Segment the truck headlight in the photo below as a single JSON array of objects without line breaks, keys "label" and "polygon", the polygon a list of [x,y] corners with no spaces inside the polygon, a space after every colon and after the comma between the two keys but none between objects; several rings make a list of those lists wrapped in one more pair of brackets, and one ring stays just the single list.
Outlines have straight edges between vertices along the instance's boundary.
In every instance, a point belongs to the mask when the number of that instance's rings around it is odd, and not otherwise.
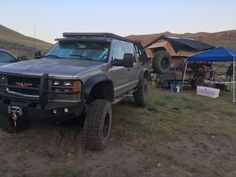
[{"label": "truck headlight", "polygon": [[62,86],[62,81],[53,81],[52,84],[54,86]]},{"label": "truck headlight", "polygon": [[73,86],[73,82],[75,81],[64,81],[63,84],[64,87],[72,87]]},{"label": "truck headlight", "polygon": [[51,90],[56,93],[74,94],[78,94],[81,90],[81,85],[80,81],[74,80],[65,81],[61,80],[53,80],[52,83]]},{"label": "truck headlight", "polygon": [[73,83],[73,81],[62,81],[56,80],[54,81],[53,81],[52,85],[55,86],[68,87],[72,87]]},{"label": "truck headlight", "polygon": [[7,79],[8,78],[4,75],[0,75],[0,80],[2,81],[6,81]]},{"label": "truck headlight", "polygon": [[0,75],[0,86],[5,86],[7,83],[7,77],[4,75]]}]

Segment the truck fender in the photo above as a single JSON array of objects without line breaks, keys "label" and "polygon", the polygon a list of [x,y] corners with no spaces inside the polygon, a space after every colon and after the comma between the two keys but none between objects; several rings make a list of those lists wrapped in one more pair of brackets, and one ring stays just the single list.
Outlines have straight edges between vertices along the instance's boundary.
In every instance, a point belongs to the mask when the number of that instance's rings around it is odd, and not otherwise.
[{"label": "truck fender", "polygon": [[[92,90],[96,84],[103,82],[108,82],[113,83],[112,80],[108,77],[105,75],[101,75],[97,76],[90,78],[85,82],[84,87],[84,97],[87,102],[90,98],[90,95],[92,91]],[[112,83],[112,88],[113,86],[113,85]],[[112,93],[113,95],[115,94],[113,93]]]},{"label": "truck fender", "polygon": [[142,81],[144,78],[148,80],[146,81],[149,81],[149,72],[146,68],[145,70],[142,70],[139,75],[139,81],[137,86],[138,88],[141,87]]}]

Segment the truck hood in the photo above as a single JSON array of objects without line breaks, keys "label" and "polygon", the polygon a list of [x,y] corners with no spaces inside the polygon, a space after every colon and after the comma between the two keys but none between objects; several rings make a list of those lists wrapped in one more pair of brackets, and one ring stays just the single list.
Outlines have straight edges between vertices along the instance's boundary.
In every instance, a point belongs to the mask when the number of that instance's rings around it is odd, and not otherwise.
[{"label": "truck hood", "polygon": [[90,70],[94,69],[102,65],[104,65],[104,63],[93,61],[80,60],[70,59],[56,59],[52,58],[48,59],[49,58],[44,58],[42,59],[36,59],[15,63],[1,66],[0,68],[0,72],[9,73],[19,74],[34,75],[40,75],[40,76],[46,73],[50,76],[61,77],[72,77],[76,74],[77,75],[84,71],[89,69]]}]

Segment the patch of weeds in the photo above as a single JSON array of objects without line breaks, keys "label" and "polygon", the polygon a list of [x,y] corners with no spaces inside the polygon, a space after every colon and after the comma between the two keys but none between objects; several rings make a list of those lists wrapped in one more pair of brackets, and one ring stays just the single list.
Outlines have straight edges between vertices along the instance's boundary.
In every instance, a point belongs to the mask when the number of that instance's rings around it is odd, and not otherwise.
[{"label": "patch of weeds", "polygon": [[3,168],[2,164],[1,167],[0,172],[0,176],[6,176],[6,174],[9,174],[9,171],[12,171],[8,168]]},{"label": "patch of weeds", "polygon": [[[192,126],[192,117],[188,117],[191,115],[191,112],[199,114],[207,111],[209,109],[208,108],[205,103],[200,100],[195,99],[195,97],[189,97],[189,94],[175,94],[168,92],[164,91],[162,94],[154,96],[152,94],[150,97],[150,104],[152,108],[152,110],[159,110],[157,111],[150,111],[150,116],[154,116],[158,117],[159,121],[156,128],[160,134],[161,134],[166,137],[167,136],[173,137],[176,131],[180,133],[187,127]],[[162,105],[166,105],[163,108]],[[188,109],[188,111],[185,110]]]},{"label": "patch of weeds", "polygon": [[24,153],[19,154],[16,158],[16,161],[21,161],[21,162],[27,159],[27,155]]},{"label": "patch of weeds", "polygon": [[154,106],[150,105],[148,105],[147,110],[154,113],[159,113],[158,109]]},{"label": "patch of weeds", "polygon": [[120,135],[123,135],[121,136],[130,138],[137,137],[150,137],[155,136],[156,133],[157,135],[158,130],[156,126],[151,124],[143,123],[140,122],[140,120],[132,116],[127,116],[122,118],[114,120],[117,127],[119,131]]},{"label": "patch of weeds", "polygon": [[49,176],[50,177],[78,177],[87,176],[87,171],[83,169],[77,169],[70,167],[64,167],[62,168],[57,168],[52,170]]},{"label": "patch of weeds", "polygon": [[220,109],[219,111],[221,114],[223,119],[223,117],[235,117],[236,115],[236,113],[231,109],[232,110],[222,109],[224,110]]},{"label": "patch of weeds", "polygon": [[143,152],[144,161],[143,165],[143,169],[145,172],[149,172],[150,171],[154,168],[161,167],[168,167],[172,165],[176,164],[176,161],[173,156],[172,156],[168,154],[159,152],[155,152],[151,150],[148,150]]},{"label": "patch of weeds", "polygon": [[184,108],[190,109],[190,110],[198,112],[199,111],[203,111],[201,112],[206,111],[208,110],[208,109],[205,103],[201,101],[187,98],[185,97],[183,97]]},{"label": "patch of weeds", "polygon": [[15,175],[12,177],[29,177],[31,176],[24,174],[20,174],[22,175]]},{"label": "patch of weeds", "polygon": [[203,134],[209,137],[215,136],[216,137],[229,137],[235,140],[236,140],[236,122],[232,123],[232,122],[227,120],[217,119],[216,117],[211,119],[209,124],[203,125],[201,125],[200,129]]},{"label": "patch of weeds", "polygon": [[168,139],[170,138],[173,139],[173,137],[177,136],[176,133],[177,131],[179,135],[189,124],[189,121],[186,119],[179,117],[169,118],[171,117],[166,117],[165,119],[161,119],[158,127],[159,131],[160,133],[161,131],[161,135],[158,136],[170,137]]},{"label": "patch of weeds", "polygon": [[118,134],[122,137],[131,140],[135,138],[157,139],[160,139],[165,138],[171,140],[175,139],[177,135],[176,136],[176,132],[181,133],[181,132],[183,128],[188,126],[189,122],[190,121],[180,114],[179,112],[179,108],[175,109],[174,107],[175,111],[161,112],[155,113],[157,112],[152,112],[147,116],[151,116],[153,117],[151,122],[146,121],[148,122],[142,121],[143,120],[137,118],[138,115],[131,115],[133,114],[123,116],[118,119],[114,119],[114,124]]},{"label": "patch of weeds", "polygon": [[181,108],[177,107],[172,107],[170,110],[176,113],[181,113]]}]

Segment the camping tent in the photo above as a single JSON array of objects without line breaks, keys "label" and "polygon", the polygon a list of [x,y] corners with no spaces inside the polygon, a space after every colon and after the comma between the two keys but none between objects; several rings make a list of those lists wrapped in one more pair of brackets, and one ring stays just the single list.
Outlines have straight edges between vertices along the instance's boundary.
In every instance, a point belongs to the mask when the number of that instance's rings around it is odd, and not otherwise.
[{"label": "camping tent", "polygon": [[236,55],[236,51],[223,47],[218,47],[216,48],[207,50],[192,56],[188,57],[187,60],[185,67],[184,75],[183,78],[183,82],[185,78],[186,67],[187,69],[187,63],[190,62],[233,62],[233,102],[235,102],[235,67]]}]

